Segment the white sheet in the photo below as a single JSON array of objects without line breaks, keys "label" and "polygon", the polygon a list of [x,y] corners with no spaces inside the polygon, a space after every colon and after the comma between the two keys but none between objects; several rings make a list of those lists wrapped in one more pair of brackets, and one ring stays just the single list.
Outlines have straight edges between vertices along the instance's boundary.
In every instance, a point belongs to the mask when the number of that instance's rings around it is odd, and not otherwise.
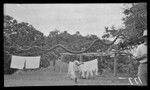
[{"label": "white sheet", "polygon": [[25,68],[28,69],[32,69],[39,68],[40,64],[40,56],[36,57],[26,57],[26,63]]},{"label": "white sheet", "polygon": [[10,68],[21,69],[23,69],[25,65],[25,57],[17,56],[12,55],[12,58]]}]

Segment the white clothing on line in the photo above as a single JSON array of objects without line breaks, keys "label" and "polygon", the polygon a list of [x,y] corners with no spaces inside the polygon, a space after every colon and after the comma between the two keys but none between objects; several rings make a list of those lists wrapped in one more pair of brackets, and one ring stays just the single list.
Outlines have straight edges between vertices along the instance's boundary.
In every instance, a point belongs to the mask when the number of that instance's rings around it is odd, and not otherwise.
[{"label": "white clothing on line", "polygon": [[12,55],[12,58],[10,67],[12,68],[19,69],[23,69],[24,67],[28,69],[32,69],[39,68],[40,62],[40,56],[34,57],[30,57],[20,56],[16,56]]},{"label": "white clothing on line", "polygon": [[19,69],[23,69],[25,64],[25,58],[20,56],[14,56],[13,54],[10,67],[12,68]]},{"label": "white clothing on line", "polygon": [[40,56],[36,57],[26,57],[26,64],[25,68],[28,69],[30,69],[39,68],[40,62]]}]

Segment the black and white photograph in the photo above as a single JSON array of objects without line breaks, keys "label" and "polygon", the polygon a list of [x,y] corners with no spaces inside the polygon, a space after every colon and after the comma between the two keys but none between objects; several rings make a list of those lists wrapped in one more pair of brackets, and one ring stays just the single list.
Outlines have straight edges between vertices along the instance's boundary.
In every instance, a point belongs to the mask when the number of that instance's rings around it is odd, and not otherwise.
[{"label": "black and white photograph", "polygon": [[138,2],[136,3],[44,3],[46,4],[38,3],[4,3],[3,6],[3,48],[3,57],[4,81],[4,87],[17,87],[40,86],[117,86],[147,86],[148,79],[147,68],[147,2]]}]

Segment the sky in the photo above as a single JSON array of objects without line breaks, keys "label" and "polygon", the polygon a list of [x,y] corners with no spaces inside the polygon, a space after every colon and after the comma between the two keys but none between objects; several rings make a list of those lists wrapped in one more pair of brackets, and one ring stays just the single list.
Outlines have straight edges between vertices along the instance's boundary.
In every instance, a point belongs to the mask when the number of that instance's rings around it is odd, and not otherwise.
[{"label": "sky", "polygon": [[67,31],[68,33],[75,34],[77,30],[78,31],[79,31],[81,35],[86,36],[84,35],[94,34],[100,37],[104,34],[105,29],[103,28],[106,26],[111,26],[113,25],[118,28],[123,26],[123,21],[121,20],[124,16],[122,12],[123,12],[123,4],[119,3],[115,4],[116,3],[99,4],[101,3],[97,4],[4,4],[4,14],[12,16],[15,19],[19,22],[26,22],[34,26],[35,28],[43,33],[47,36],[48,35],[50,31],[57,29],[60,31]]}]

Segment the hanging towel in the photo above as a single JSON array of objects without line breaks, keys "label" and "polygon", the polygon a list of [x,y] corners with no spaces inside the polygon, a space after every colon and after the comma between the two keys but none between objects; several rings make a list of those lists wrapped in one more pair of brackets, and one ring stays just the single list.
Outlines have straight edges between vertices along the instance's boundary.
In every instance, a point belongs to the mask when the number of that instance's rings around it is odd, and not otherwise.
[{"label": "hanging towel", "polygon": [[40,64],[40,56],[36,57],[26,57],[26,63],[25,68],[28,69],[32,69],[39,68]]},{"label": "hanging towel", "polygon": [[21,69],[23,69],[25,64],[25,57],[17,56],[12,55],[12,58],[10,68]]}]

